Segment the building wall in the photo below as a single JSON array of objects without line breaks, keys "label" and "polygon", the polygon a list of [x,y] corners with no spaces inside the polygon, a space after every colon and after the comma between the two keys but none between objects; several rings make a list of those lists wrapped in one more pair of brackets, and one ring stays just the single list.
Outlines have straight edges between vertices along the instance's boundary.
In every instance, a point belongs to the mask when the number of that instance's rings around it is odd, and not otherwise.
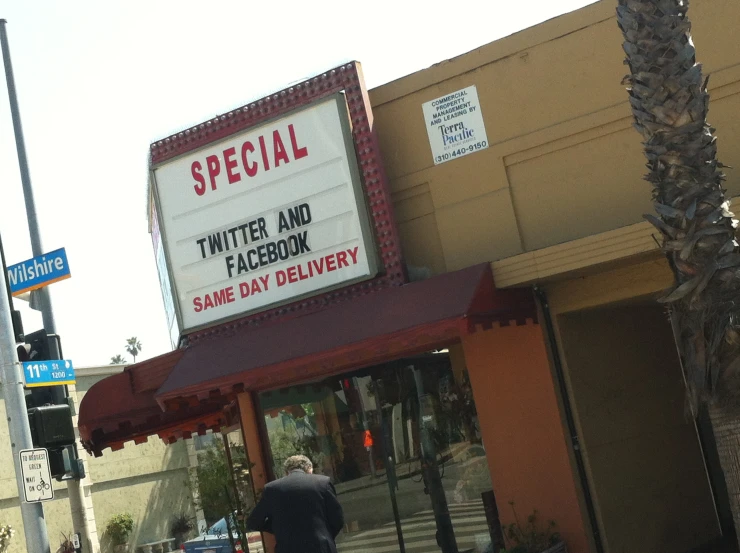
[{"label": "building wall", "polygon": [[[641,179],[645,171],[639,135],[633,128],[627,93],[620,82],[626,71],[613,1],[601,1],[369,91],[405,255],[409,264],[428,268],[437,273],[484,261],[495,261],[634,224],[651,210],[649,184]],[[718,129],[720,160],[736,166],[735,152],[740,151],[740,51],[735,47],[733,22],[740,20],[740,4],[731,0],[698,0],[691,4],[690,15],[699,56],[710,79],[711,121]],[[421,108],[423,103],[471,85],[477,86],[490,148],[434,167]],[[740,194],[740,172],[729,170],[727,185],[731,195]]]},{"label": "building wall", "polygon": [[[157,436],[151,436],[145,444],[137,445],[129,442],[122,450],[108,452],[102,457],[88,459],[90,476],[93,483],[91,489],[95,513],[104,552],[109,540],[104,534],[105,524],[110,517],[121,512],[128,512],[133,515],[135,522],[134,532],[131,537],[131,543],[146,543],[172,537],[169,532],[170,519],[174,514],[184,513],[194,517],[195,513],[190,492],[188,471],[189,463],[187,443],[182,440],[167,446]],[[104,376],[79,379],[76,387],[78,406],[88,389]]]},{"label": "building wall", "polygon": [[[2,423],[0,427],[0,443],[6,445],[0,449],[0,524],[9,524],[15,529],[16,533],[8,553],[25,553],[23,531],[14,466],[10,445],[10,439],[7,423]],[[55,500],[44,505],[44,511],[50,543],[54,547],[60,545],[62,532],[69,535],[72,531],[71,516],[66,491],[66,484],[53,482]],[[7,421],[4,398],[0,393],[0,415],[3,421]]]},{"label": "building wall", "polygon": [[[137,446],[130,442],[121,451],[108,451],[102,458],[88,458],[88,474],[91,481],[90,489],[97,527],[103,553],[113,551],[104,532],[106,523],[113,515],[124,512],[131,513],[136,523],[130,543],[144,543],[170,538],[169,525],[171,516],[181,512],[194,516],[194,509],[188,485],[188,470],[189,462],[186,441],[167,446],[156,437],[150,437],[147,443]],[[0,448],[0,524],[10,524],[17,530],[8,553],[25,553],[22,523],[10,447]],[[52,551],[61,544],[62,533],[69,535],[73,530],[66,484],[53,481],[55,500],[44,504],[45,519]],[[96,382],[120,368],[105,367],[96,369],[77,368],[77,406],[87,390]],[[8,425],[3,423],[0,427],[0,443],[9,443]],[[5,420],[4,401],[0,401],[0,416]]]},{"label": "building wall", "polygon": [[697,433],[693,420],[684,416],[684,384],[669,324],[661,306],[651,304],[623,305],[571,312],[558,317],[558,326],[568,371],[572,397],[580,424],[582,449],[586,457],[607,551],[613,553],[633,551],[651,552],[686,551],[719,535],[719,527]]},{"label": "building wall", "polygon": [[[646,170],[639,135],[633,128],[627,93],[620,83],[626,71],[613,2],[601,1],[370,91],[370,96],[407,263],[438,273],[492,260],[497,286],[545,285],[555,314],[639,298],[653,299],[673,281],[666,264],[657,254],[653,231],[641,218],[652,211],[650,185],[641,179]],[[595,458],[584,452],[596,497],[597,519],[606,528],[609,551],[666,551],[679,535],[687,539],[681,548],[716,533],[706,474],[698,470],[704,459],[695,446],[683,461],[661,473],[668,450],[644,450],[644,434],[631,426],[637,449],[646,455],[644,473],[636,472],[632,455],[609,471],[606,464],[617,453],[609,448],[609,438],[581,425],[590,420],[590,406],[599,396],[582,387],[572,397],[579,431],[588,433]],[[734,47],[734,24],[740,17],[740,4],[731,0],[696,0],[690,10],[695,44],[706,74],[710,74],[710,122],[717,127],[720,159],[731,166],[740,147],[740,50]],[[437,166],[433,165],[421,104],[475,84],[490,148]],[[696,498],[696,534],[688,535],[680,524],[672,536],[665,520],[657,516],[655,525],[644,524],[657,511],[670,513],[677,498],[671,495],[678,473],[688,478],[686,497]],[[667,390],[648,387],[624,398],[622,418],[645,412],[652,399],[675,418],[676,426],[666,429],[666,441],[680,448],[679,429],[685,420],[666,399]],[[522,445],[517,455],[489,461],[495,486],[511,486],[510,493],[528,497],[527,484],[510,464],[532,460],[532,450]],[[484,423],[490,433],[503,432],[497,426],[513,419],[522,434],[526,423],[537,429],[537,421],[516,420],[517,405],[510,406],[502,396],[500,404],[511,408],[505,413],[486,401]],[[602,361],[594,344],[571,333],[560,337],[561,346],[594,365]],[[644,350],[637,336],[624,336],[620,346],[637,357],[632,366],[649,371],[653,352]],[[740,174],[728,170],[728,196],[740,195]],[[619,530],[635,535],[639,523],[649,527],[645,543],[634,543]],[[616,389],[634,384],[623,370],[607,383]],[[644,517],[627,515],[619,527],[617,511],[632,508]],[[516,449],[500,440],[489,455],[500,455],[498,444],[511,454]],[[555,388],[549,374],[536,384],[549,386],[555,402]],[[494,383],[483,380],[486,400],[494,395]],[[692,513],[678,509],[675,517],[686,525]],[[658,471],[652,485],[642,485],[649,471]],[[507,499],[496,489],[498,506],[505,511]],[[680,383],[673,382],[674,400],[682,394]],[[547,503],[547,487],[536,498]],[[502,353],[490,349],[490,359],[499,359]],[[500,375],[492,369],[485,378],[492,380]],[[479,334],[480,348],[490,347]],[[516,377],[507,374],[499,387]],[[533,374],[519,388],[535,382]],[[645,428],[657,432],[653,420]],[[566,362],[566,381],[572,379]],[[670,335],[661,347],[671,346]],[[494,437],[485,440],[489,451]],[[551,430],[558,437],[562,428]]]},{"label": "building wall", "polygon": [[487,331],[479,331],[463,338],[463,350],[478,413],[500,519],[504,525],[514,522],[514,515],[508,502],[513,502],[518,516],[523,520],[536,509],[539,513],[541,524],[554,519],[571,553],[586,553],[589,549],[585,526],[582,517],[545,345],[540,326],[531,324],[520,326],[497,327]]},{"label": "building wall", "polygon": [[105,522],[114,515],[124,511],[131,513],[135,521],[135,530],[130,539],[131,543],[147,543],[172,537],[169,531],[170,518],[176,513],[185,513],[194,517],[194,512],[189,492],[187,471],[182,468],[176,469],[166,467],[161,470],[119,478],[112,477],[107,480],[95,483],[92,490],[92,496],[96,517],[99,521],[103,551],[110,545],[107,536],[103,534]]},{"label": "building wall", "polygon": [[[717,463],[710,428],[705,426],[706,462],[697,443],[696,430],[683,411],[683,382],[666,316],[655,300],[672,284],[672,275],[664,257],[656,255],[546,285],[549,306],[553,316],[567,388],[571,401],[599,524],[606,550],[612,552],[633,550],[637,546],[624,536],[642,523],[640,551],[669,551],[678,536],[686,540],[672,550],[687,550],[690,544],[717,533],[717,521],[706,470],[713,474],[717,506],[723,514],[727,501],[722,487],[723,477]],[[677,460],[669,455],[682,448]],[[673,519],[684,523],[673,526]],[[652,521],[648,529],[643,520]]]}]

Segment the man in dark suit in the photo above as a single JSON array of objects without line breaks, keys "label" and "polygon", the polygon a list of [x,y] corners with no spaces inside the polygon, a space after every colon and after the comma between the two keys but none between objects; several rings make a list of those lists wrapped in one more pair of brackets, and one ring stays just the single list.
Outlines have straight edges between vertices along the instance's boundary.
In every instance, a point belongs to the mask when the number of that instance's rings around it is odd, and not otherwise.
[{"label": "man in dark suit", "polygon": [[276,540],[276,553],[336,553],[335,539],[344,525],[343,512],[333,485],[328,477],[320,475],[314,475],[311,461],[306,456],[299,455],[288,458],[284,464],[286,476],[266,485],[261,498],[249,516],[246,524],[248,530],[273,533]]}]

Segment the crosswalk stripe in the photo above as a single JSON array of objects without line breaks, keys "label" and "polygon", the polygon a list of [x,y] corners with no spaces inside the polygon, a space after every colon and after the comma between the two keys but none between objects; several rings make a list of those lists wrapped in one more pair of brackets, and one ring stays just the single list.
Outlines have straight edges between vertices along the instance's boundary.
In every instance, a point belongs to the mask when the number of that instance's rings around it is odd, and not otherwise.
[{"label": "crosswalk stripe", "polygon": [[[350,537],[342,542],[342,545],[347,545],[356,542],[360,542],[363,544],[377,544],[396,539],[396,532],[388,535],[376,537],[369,537],[361,538],[357,536]],[[479,524],[470,526],[454,527],[455,537],[473,533],[488,532],[488,526]],[[409,542],[416,538],[423,537],[429,537],[430,531],[419,531],[415,532],[403,532],[404,542]]]},{"label": "crosswalk stripe", "polygon": [[[475,544],[477,536],[488,536],[488,527],[481,499],[461,503],[449,504],[448,507],[457,543],[461,550]],[[338,553],[388,553],[399,552],[395,522],[389,522],[379,527],[348,535],[337,543]],[[415,513],[401,520],[401,526],[405,549],[414,553],[438,553],[438,547],[435,536],[436,524],[432,508]]]},{"label": "crosswalk stripe", "polygon": [[[338,550],[342,553],[390,553],[399,551],[399,545],[394,538],[393,544],[385,547],[359,548],[360,549],[342,547],[338,546]],[[429,553],[436,553],[438,550],[438,545],[435,538],[426,540],[411,542],[405,542],[405,550],[413,550],[423,548],[428,548]],[[458,546],[474,543],[476,540],[474,535],[462,536],[456,539]]]},{"label": "crosswalk stripe", "polygon": [[[450,512],[471,510],[475,509],[479,510],[483,510],[483,505],[482,501],[477,501],[475,502],[453,503],[448,503],[447,507]],[[433,512],[433,509],[428,509],[415,514],[417,514]]]},{"label": "crosswalk stripe", "polygon": [[[423,527],[436,525],[436,523],[433,516],[428,516],[421,519],[414,519],[413,522],[406,522],[411,519],[403,519],[401,522],[402,529]],[[352,537],[359,537],[368,536],[373,534],[386,533],[394,533],[396,530],[395,523],[391,522],[386,524],[382,527],[364,531],[359,534],[356,534]],[[487,522],[485,516],[477,516],[473,517],[465,517],[463,521],[458,521],[456,524],[456,518],[452,516],[453,528],[457,525],[464,523],[468,524],[478,522],[483,523]]]},{"label": "crosswalk stripe", "polygon": [[[396,528],[395,525],[391,527],[384,527],[373,530],[365,531],[361,533],[347,536],[343,541],[358,540],[364,540],[385,535],[396,535]],[[433,520],[422,523],[412,525],[414,526],[402,524],[402,530],[405,536],[409,536],[420,532],[428,534],[427,528],[437,526]],[[487,524],[482,520],[474,520],[456,524],[452,523],[455,533],[464,532],[469,528],[488,528]]]},{"label": "crosswalk stripe", "polygon": [[[484,513],[483,509],[479,508],[470,508],[472,509],[458,510],[449,510],[451,517],[458,517],[458,518],[466,516]],[[433,516],[434,512],[431,510],[416,513],[411,517],[428,516]]]}]

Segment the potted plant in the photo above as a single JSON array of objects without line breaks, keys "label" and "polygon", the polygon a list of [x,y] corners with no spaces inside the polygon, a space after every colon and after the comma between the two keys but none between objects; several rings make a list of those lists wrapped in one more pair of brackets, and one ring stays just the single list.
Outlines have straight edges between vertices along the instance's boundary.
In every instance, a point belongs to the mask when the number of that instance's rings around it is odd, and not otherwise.
[{"label": "potted plant", "polygon": [[62,541],[59,548],[56,553],[75,553],[75,548],[72,539],[72,534],[66,535],[62,531]]},{"label": "potted plant", "polygon": [[515,522],[504,527],[504,535],[509,546],[500,553],[567,553],[566,545],[556,530],[557,524],[551,520],[543,527],[539,525],[537,509],[528,516],[525,524],[521,523],[514,507],[514,501],[509,501],[514,515]]},{"label": "potted plant", "polygon": [[4,553],[8,550],[11,539],[16,531],[9,525],[0,525],[0,553]]},{"label": "potted plant", "polygon": [[113,516],[106,524],[105,532],[109,537],[116,553],[125,553],[128,549],[128,539],[133,529],[133,517],[128,513],[122,513]]},{"label": "potted plant", "polygon": [[185,542],[195,527],[195,523],[193,518],[184,513],[180,513],[173,517],[170,524],[170,528],[172,535],[176,540],[175,547],[178,548]]}]

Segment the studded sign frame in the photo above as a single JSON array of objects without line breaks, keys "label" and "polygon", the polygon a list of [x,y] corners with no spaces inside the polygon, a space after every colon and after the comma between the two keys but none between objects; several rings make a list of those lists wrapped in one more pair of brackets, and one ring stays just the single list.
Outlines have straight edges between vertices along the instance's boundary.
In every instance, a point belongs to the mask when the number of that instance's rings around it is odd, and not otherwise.
[{"label": "studded sign frame", "polygon": [[367,205],[377,253],[378,275],[372,279],[312,296],[289,304],[275,307],[205,329],[197,330],[186,336],[190,343],[209,336],[231,333],[244,326],[262,324],[296,316],[321,309],[329,305],[377,290],[406,283],[407,278],[401,250],[397,225],[394,217],[387,178],[383,167],[369,99],[359,63],[350,62],[207,121],[152,144],[150,150],[152,169],[160,164],[276,118],[340,92],[344,93],[347,104],[352,136],[362,185]]}]

